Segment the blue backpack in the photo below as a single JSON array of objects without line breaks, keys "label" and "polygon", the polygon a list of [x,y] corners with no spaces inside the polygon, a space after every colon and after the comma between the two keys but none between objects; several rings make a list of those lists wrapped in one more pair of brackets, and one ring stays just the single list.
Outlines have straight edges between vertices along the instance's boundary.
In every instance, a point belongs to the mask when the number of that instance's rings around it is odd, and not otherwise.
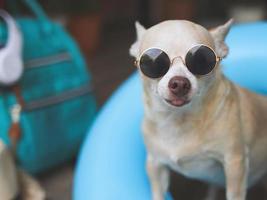
[{"label": "blue backpack", "polygon": [[[84,60],[77,46],[73,40],[60,25],[50,21],[36,1],[32,0],[24,0],[24,2],[31,10],[35,14],[36,18],[17,18],[17,23],[23,35],[24,43],[23,51],[24,69],[24,73],[18,84],[12,88],[0,87],[0,137],[6,144],[11,145],[12,141],[16,144],[16,157],[21,167],[32,173],[36,173],[50,168],[72,158],[77,152],[86,132],[90,125],[96,113],[96,104],[92,92],[91,78]],[[0,26],[0,42],[4,43],[6,39],[6,27],[2,23]],[[14,124],[12,120],[14,113],[19,119],[18,124]]]}]

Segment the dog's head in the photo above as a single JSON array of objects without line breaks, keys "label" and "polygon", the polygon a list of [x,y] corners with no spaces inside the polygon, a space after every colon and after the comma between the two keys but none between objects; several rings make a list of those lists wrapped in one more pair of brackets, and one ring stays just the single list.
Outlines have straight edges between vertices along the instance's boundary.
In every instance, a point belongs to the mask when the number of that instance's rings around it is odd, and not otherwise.
[{"label": "dog's head", "polygon": [[[223,58],[227,56],[228,52],[228,48],[224,41],[232,23],[232,19],[226,23],[209,31],[200,25],[184,20],[175,20],[173,21],[166,21],[156,25],[148,29],[146,29],[137,22],[136,24],[137,38],[136,42],[130,47],[130,54],[136,58],[138,67],[143,81],[145,92],[149,97],[153,99],[152,103],[169,108],[180,107],[187,107],[194,102],[200,102],[207,93],[216,80],[217,75],[221,73],[217,66],[209,73],[205,75],[196,75],[189,70],[185,60],[189,50],[196,46],[201,45],[208,47],[213,50],[217,58]],[[138,63],[142,54],[152,48],[156,48],[164,51],[165,58],[167,54],[170,61],[169,68],[165,71],[161,77],[152,78],[145,75],[141,71]],[[195,65],[198,63],[192,63]]]}]

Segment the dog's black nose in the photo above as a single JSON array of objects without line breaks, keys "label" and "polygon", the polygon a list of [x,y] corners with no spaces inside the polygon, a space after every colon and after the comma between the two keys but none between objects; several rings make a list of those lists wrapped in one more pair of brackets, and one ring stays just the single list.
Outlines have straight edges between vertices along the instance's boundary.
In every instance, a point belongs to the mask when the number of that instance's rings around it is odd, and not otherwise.
[{"label": "dog's black nose", "polygon": [[185,77],[180,76],[176,76],[172,78],[171,79],[168,84],[168,86],[170,90],[174,95],[178,97],[182,97],[187,94],[188,94],[191,88],[191,84],[189,80]]}]

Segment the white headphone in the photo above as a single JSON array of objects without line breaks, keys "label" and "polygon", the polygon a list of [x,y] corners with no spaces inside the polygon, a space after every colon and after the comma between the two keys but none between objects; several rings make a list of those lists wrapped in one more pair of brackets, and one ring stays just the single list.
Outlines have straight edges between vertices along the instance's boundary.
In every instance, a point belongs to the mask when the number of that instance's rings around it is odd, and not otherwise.
[{"label": "white headphone", "polygon": [[20,78],[22,76],[23,70],[22,49],[22,45],[23,43],[21,33],[14,19],[5,11],[0,9],[0,17],[4,20],[7,25],[7,40],[5,45],[0,50],[0,85],[8,86],[13,84],[17,82]]}]

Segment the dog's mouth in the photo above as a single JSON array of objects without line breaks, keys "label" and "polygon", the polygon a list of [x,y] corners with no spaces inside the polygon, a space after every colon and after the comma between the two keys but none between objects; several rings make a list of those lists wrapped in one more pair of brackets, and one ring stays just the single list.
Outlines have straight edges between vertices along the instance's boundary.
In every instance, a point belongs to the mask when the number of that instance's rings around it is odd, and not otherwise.
[{"label": "dog's mouth", "polygon": [[191,101],[185,98],[175,98],[173,99],[165,99],[166,102],[171,105],[176,107],[180,107],[185,105],[189,103]]}]

